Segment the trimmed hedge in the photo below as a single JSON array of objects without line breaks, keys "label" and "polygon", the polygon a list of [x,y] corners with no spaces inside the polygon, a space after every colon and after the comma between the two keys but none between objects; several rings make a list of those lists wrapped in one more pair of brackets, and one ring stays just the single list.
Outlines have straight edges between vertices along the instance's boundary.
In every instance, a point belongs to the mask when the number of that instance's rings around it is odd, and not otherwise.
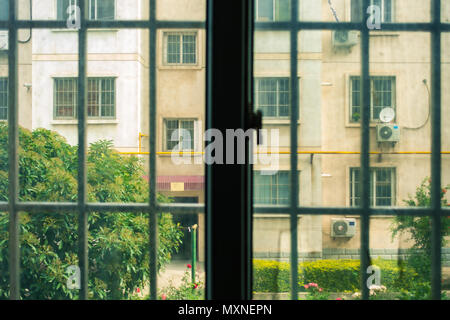
[{"label": "trimmed hedge", "polygon": [[[299,263],[299,285],[301,286],[305,283],[314,282],[319,284],[319,286],[330,292],[360,291],[360,260],[318,260],[316,261]],[[290,288],[290,264],[286,262],[282,262],[266,260],[254,260],[254,280],[253,284],[255,292],[288,292]],[[373,264],[377,266],[381,269],[381,284],[387,287],[391,291],[407,290],[411,288],[418,275],[414,272],[412,268],[400,265],[396,261],[382,260],[373,260]]]}]

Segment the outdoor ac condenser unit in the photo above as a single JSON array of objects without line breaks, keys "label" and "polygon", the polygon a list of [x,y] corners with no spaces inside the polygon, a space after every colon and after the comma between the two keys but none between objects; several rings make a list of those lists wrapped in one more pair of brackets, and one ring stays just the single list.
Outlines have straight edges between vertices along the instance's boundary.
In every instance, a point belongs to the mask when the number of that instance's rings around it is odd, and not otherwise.
[{"label": "outdoor ac condenser unit", "polygon": [[388,124],[384,123],[386,124],[381,124],[377,125],[376,129],[377,131],[377,142],[398,142],[400,139],[400,129],[398,125],[392,124]]},{"label": "outdoor ac condenser unit", "polygon": [[344,219],[332,219],[331,224],[331,236],[334,237],[351,237],[355,236],[356,232],[356,220],[351,218],[348,218]]},{"label": "outdoor ac condenser unit", "polygon": [[333,47],[338,48],[348,48],[353,46],[357,44],[358,42],[358,32],[353,30],[336,30],[332,32],[332,41]]},{"label": "outdoor ac condenser unit", "polygon": [[8,50],[8,32],[3,30],[4,31],[0,31],[0,51],[3,51]]}]

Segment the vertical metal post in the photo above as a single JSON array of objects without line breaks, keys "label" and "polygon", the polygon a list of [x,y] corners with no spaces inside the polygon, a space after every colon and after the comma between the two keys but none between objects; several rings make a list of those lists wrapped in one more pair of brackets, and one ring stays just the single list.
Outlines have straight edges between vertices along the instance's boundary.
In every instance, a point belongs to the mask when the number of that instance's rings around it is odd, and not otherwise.
[{"label": "vertical metal post", "polygon": [[196,243],[197,237],[197,224],[195,224],[195,225],[190,228],[192,228],[191,239],[191,243],[192,267],[192,271],[191,276],[193,285],[196,281],[196,272],[197,252],[197,241]]},{"label": "vertical metal post", "polygon": [[20,300],[20,266],[19,213],[16,209],[16,205],[18,198],[18,190],[19,186],[18,173],[18,101],[17,89],[18,85],[18,75],[17,64],[18,58],[16,18],[17,16],[16,0],[9,0],[8,46],[8,105],[8,137],[9,169],[8,175],[9,183],[9,261],[10,283],[10,300]]},{"label": "vertical metal post", "polygon": [[431,168],[431,206],[432,210],[431,251],[431,280],[432,300],[441,300],[441,204],[441,44],[440,19],[441,0],[432,0],[432,20],[433,26],[431,34],[431,73],[432,107],[431,113],[432,129],[432,145]]},{"label": "vertical metal post", "polygon": [[298,157],[297,153],[298,143],[298,130],[299,108],[298,79],[298,35],[295,26],[298,21],[298,6],[299,0],[292,0],[291,17],[290,44],[290,76],[291,98],[290,151],[291,151],[290,160],[291,171],[290,180],[291,189],[290,206],[290,218],[291,254],[290,258],[291,272],[291,300],[298,300],[298,221],[297,208],[299,204],[298,166]]},{"label": "vertical metal post", "polygon": [[150,45],[149,58],[150,62],[149,75],[150,96],[149,115],[149,148],[150,152],[149,171],[149,202],[150,208],[149,212],[150,256],[150,300],[157,300],[157,283],[158,235],[157,201],[156,190],[156,111],[156,40],[156,0],[150,0],[149,14],[150,18],[149,41]]},{"label": "vertical metal post", "polygon": [[87,81],[86,77],[87,69],[87,34],[86,23],[88,6],[86,0],[79,2],[80,10],[80,28],[78,32],[79,61],[78,64],[78,106],[77,110],[78,122],[78,239],[78,252],[79,264],[81,275],[81,286],[79,299],[84,300],[88,300],[88,221],[88,213],[86,210],[86,189],[87,179],[86,158],[87,148],[86,115],[86,106],[87,96],[86,91],[87,87],[86,85]]},{"label": "vertical metal post", "polygon": [[362,10],[361,33],[361,103],[362,101],[361,110],[361,174],[360,178],[361,198],[361,240],[360,244],[361,256],[360,268],[361,280],[362,299],[369,300],[369,290],[367,286],[367,280],[368,276],[367,271],[370,263],[369,240],[370,208],[370,160],[369,156],[370,146],[370,83],[369,56],[369,48],[370,42],[369,35],[369,31],[366,25],[367,14],[366,11],[370,4],[368,0],[363,0]]}]

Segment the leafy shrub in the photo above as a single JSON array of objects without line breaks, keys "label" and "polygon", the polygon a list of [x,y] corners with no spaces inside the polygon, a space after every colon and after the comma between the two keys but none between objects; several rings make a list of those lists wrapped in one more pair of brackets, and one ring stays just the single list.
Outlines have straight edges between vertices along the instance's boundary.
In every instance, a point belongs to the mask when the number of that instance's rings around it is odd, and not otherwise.
[{"label": "leafy shrub", "polygon": [[[421,278],[421,283],[429,282],[431,278],[431,230],[432,228],[430,216],[418,217],[414,216],[400,215],[393,218],[392,231],[392,238],[400,233],[407,234],[413,242],[413,246],[409,251],[408,263],[414,268]],[[411,207],[431,207],[431,179],[425,178],[417,188],[414,196],[410,196],[408,200],[404,200],[405,204]],[[446,245],[445,237],[450,235],[450,217],[441,217],[441,248]],[[443,206],[448,206],[445,196],[450,187],[448,186],[441,190],[440,198]],[[427,288],[426,286],[417,290],[417,292],[425,292]]]},{"label": "leafy shrub", "polygon": [[[164,300],[204,300],[204,286],[202,281],[197,281],[196,283],[192,283],[191,274],[191,269],[185,271],[180,286],[175,286],[172,282],[166,287],[160,290],[159,299]],[[199,273],[196,274],[196,279],[199,279]]]},{"label": "leafy shrub", "polygon": [[[356,291],[360,289],[360,260],[318,260],[315,261],[299,263],[299,284],[306,283],[317,283],[326,291],[333,292]],[[290,264],[285,262],[254,260],[254,291],[259,292],[288,292],[290,287]],[[381,268],[381,283],[392,290],[410,289],[418,275],[408,266],[398,265],[396,261],[378,260],[374,260],[373,264]]]},{"label": "leafy shrub", "polygon": [[[149,235],[148,214],[134,213],[98,213],[94,212],[89,214],[88,222],[89,226],[88,242],[89,252],[89,297],[96,299],[116,299],[129,298],[138,287],[144,287],[148,279],[149,269]],[[21,271],[21,299],[68,299],[77,298],[78,290],[68,290],[66,283],[69,276],[66,271],[68,266],[78,264],[78,219],[76,213],[45,214],[38,213],[20,213]],[[32,132],[19,128],[19,180],[20,186],[19,197],[20,201],[30,201],[73,202],[77,200],[77,147],[69,145],[62,136],[49,130],[39,129]],[[113,150],[110,141],[99,141],[90,146],[87,161],[88,179],[87,190],[88,200],[94,202],[143,202],[148,200],[148,183],[143,179],[144,171],[143,163],[137,157],[123,157]],[[171,214],[159,214],[159,226],[158,268],[162,268],[170,261],[172,253],[178,248],[182,235],[179,227],[173,223]],[[7,298],[9,294],[8,239],[9,216],[3,213],[0,218],[0,298]],[[8,130],[6,125],[0,124],[0,201],[7,201],[8,197]],[[169,201],[163,197],[159,196],[159,201]]]}]

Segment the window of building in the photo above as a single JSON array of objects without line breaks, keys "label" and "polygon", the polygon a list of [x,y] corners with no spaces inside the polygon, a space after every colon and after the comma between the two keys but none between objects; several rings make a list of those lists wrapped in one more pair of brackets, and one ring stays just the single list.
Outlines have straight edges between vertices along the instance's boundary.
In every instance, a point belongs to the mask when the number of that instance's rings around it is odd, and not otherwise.
[{"label": "window of building", "polygon": [[165,145],[166,151],[194,151],[195,132],[194,127],[195,120],[189,119],[165,119]]},{"label": "window of building", "polygon": [[6,78],[0,78],[0,120],[7,120],[8,116],[8,79]]},{"label": "window of building", "polygon": [[264,117],[289,117],[290,101],[289,78],[257,78],[255,81],[255,104],[256,108],[262,111]]},{"label": "window of building", "polygon": [[[393,18],[393,7],[392,0],[370,0],[370,4],[380,7],[381,18],[381,22],[388,23],[392,22]],[[351,5],[351,21],[356,22],[360,22],[362,18],[361,17],[361,12],[362,0],[352,0]]]},{"label": "window of building", "polygon": [[280,171],[275,174],[271,175],[265,175],[260,171],[254,171],[254,204],[261,204],[284,205],[289,204],[289,180],[290,176],[289,171]]},{"label": "window of building", "polygon": [[257,0],[256,14],[257,21],[286,21],[290,19],[290,0]]},{"label": "window of building", "polygon": [[[89,78],[88,81],[87,103],[88,112],[87,114],[89,118],[115,118],[115,78]],[[61,118],[72,119],[76,117],[78,87],[77,78],[56,78],[54,81],[54,112],[55,118]]]},{"label": "window of building", "polygon": [[9,4],[9,0],[0,0],[0,20],[8,20]]},{"label": "window of building", "polygon": [[183,64],[192,65],[197,63],[197,34],[190,32],[169,32],[164,34],[165,42],[165,64]]},{"label": "window of building", "polygon": [[[395,109],[395,88],[396,84],[395,77],[389,76],[382,76],[380,77],[371,77],[371,88],[370,117],[371,121],[378,121],[381,110],[388,107]],[[350,120],[353,122],[358,122],[361,116],[360,87],[360,77],[351,77],[350,80],[351,94],[350,92],[351,100]]]},{"label": "window of building", "polygon": [[[395,204],[395,180],[396,182],[395,168],[370,168],[370,202],[371,206],[391,206]],[[359,193],[360,191],[359,185],[360,181],[360,168],[350,168],[350,202],[351,206],[359,206],[361,198]]]},{"label": "window of building", "polygon": [[[113,20],[115,17],[115,0],[89,0],[89,18],[92,20]],[[74,5],[78,5],[78,0],[57,0],[57,20],[67,20],[69,15],[68,16],[67,10],[70,6]]]}]

